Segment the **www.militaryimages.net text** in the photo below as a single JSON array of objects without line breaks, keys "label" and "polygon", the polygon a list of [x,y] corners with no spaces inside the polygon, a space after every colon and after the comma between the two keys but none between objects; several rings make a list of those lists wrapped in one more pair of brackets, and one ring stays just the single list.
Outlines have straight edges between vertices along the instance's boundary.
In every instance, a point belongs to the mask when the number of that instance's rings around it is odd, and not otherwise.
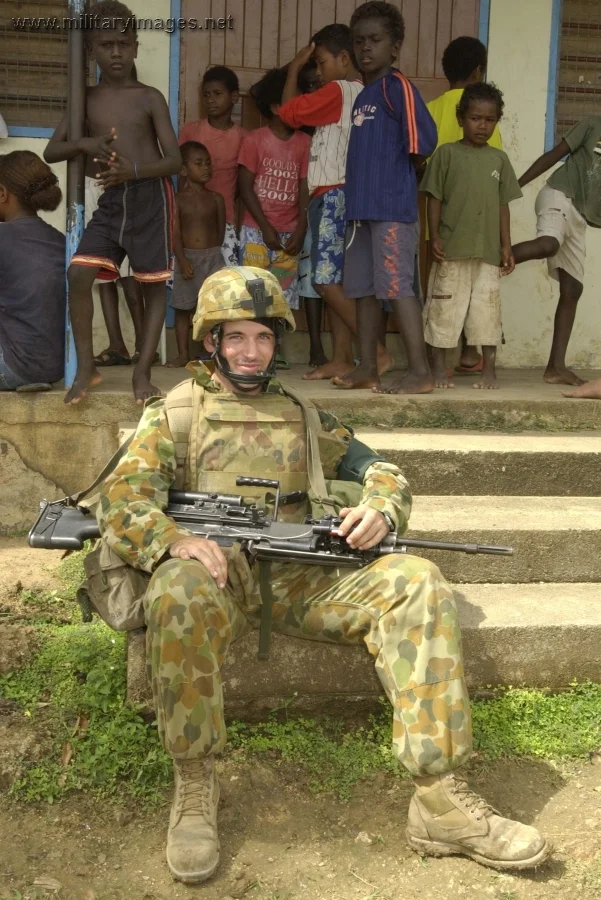
[{"label": "www.militaryimages.net text", "polygon": [[150,30],[163,31],[170,34],[178,30],[234,30],[234,17],[230,15],[226,17],[184,18],[141,18],[135,17],[115,18],[101,17],[96,14],[85,14],[74,17],[12,17],[12,23],[15,30],[62,31],[83,29],[88,30],[96,29],[117,30],[124,32],[133,27],[138,31]]}]

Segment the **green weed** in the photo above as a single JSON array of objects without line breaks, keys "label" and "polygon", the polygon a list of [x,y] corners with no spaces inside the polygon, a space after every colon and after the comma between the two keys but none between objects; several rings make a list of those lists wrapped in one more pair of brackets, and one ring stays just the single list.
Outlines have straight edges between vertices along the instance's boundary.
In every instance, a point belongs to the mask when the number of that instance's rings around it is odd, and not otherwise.
[{"label": "green weed", "polygon": [[[133,798],[152,803],[160,803],[171,780],[171,762],[160,746],[155,723],[146,723],[135,708],[125,702],[126,686],[125,638],[100,623],[85,625],[45,626],[38,627],[39,653],[29,666],[0,678],[0,696],[15,702],[25,715],[36,721],[47,736],[48,754],[25,771],[21,779],[13,785],[12,794],[20,800],[54,802],[72,790],[86,791],[101,797],[122,800]],[[381,710],[360,727],[329,719],[294,718],[294,700],[285,703],[279,712],[258,725],[235,721],[229,725],[229,743],[227,751],[234,760],[243,762],[263,756],[272,763],[295,766],[306,773],[312,792],[331,792],[346,800],[359,779],[381,772],[403,778],[392,752],[390,709],[383,698]],[[550,759],[583,758],[601,746],[601,684],[573,685],[569,692],[553,695],[521,689],[508,689],[492,700],[477,701],[473,704],[474,746],[483,760],[508,756],[526,756]]]},{"label": "green weed", "polygon": [[492,759],[507,755],[521,755],[545,758],[575,758],[582,757],[601,746],[601,686],[593,684],[574,684],[569,692],[549,695],[539,691],[520,689],[509,689],[496,700],[473,703],[474,746],[476,750],[488,758]]}]

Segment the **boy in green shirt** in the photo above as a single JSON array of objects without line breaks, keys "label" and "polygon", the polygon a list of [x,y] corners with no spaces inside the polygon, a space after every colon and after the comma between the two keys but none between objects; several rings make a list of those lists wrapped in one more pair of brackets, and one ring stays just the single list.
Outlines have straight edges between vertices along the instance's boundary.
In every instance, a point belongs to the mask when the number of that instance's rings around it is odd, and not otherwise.
[{"label": "boy in green shirt", "polygon": [[[520,179],[519,184],[523,187],[567,156],[565,163],[553,173],[538,194],[535,207],[537,218],[537,239],[516,244],[513,249],[515,264],[534,259],[547,259],[549,274],[559,282],[560,292],[555,319],[552,346],[544,380],[553,384],[583,385],[584,381],[566,366],[565,357],[574,322],[577,304],[583,290],[586,225],[601,228],[601,116],[590,116],[575,125],[555,148],[539,157]],[[585,393],[571,392],[565,396],[589,396]]]},{"label": "boy in green shirt", "polygon": [[463,329],[469,345],[482,345],[484,365],[481,379],[473,387],[490,389],[497,387],[495,368],[496,348],[502,341],[500,275],[512,272],[514,264],[511,252],[509,202],[522,196],[517,179],[507,156],[502,150],[489,146],[488,142],[502,114],[504,104],[501,93],[493,84],[481,83],[466,87],[457,106],[457,118],[463,129],[463,140],[441,145],[431,159],[420,187],[428,196],[428,222],[434,263],[430,277],[427,302],[424,310],[425,340],[432,348],[433,372],[437,387],[454,387],[446,373],[445,349],[456,347]]}]

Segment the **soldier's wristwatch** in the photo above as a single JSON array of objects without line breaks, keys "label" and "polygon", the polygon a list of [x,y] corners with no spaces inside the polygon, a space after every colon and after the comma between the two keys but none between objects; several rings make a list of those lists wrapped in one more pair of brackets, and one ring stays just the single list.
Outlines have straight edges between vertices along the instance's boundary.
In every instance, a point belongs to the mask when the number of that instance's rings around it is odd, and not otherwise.
[{"label": "soldier's wristwatch", "polygon": [[390,533],[396,532],[396,526],[394,521],[390,515],[385,512],[381,512],[389,528]]}]

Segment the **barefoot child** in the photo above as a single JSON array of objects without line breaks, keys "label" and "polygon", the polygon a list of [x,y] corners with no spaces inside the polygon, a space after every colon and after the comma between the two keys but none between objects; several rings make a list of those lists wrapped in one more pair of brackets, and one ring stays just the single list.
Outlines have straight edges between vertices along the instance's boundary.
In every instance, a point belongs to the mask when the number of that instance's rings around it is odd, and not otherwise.
[{"label": "barefoot child", "polygon": [[539,192],[536,200],[537,228],[537,239],[516,244],[512,249],[516,264],[533,259],[547,259],[549,274],[559,282],[559,300],[555,317],[552,345],[544,380],[553,384],[581,385],[584,381],[567,367],[565,358],[579,300],[583,290],[585,253],[585,237],[587,224],[597,228],[601,228],[601,116],[589,116],[573,127],[555,148],[539,157],[518,181],[522,187],[529,183],[567,156],[565,163],[555,170]]},{"label": "barefoot child", "polygon": [[[119,268],[119,278],[115,281],[96,279],[109,342],[108,347],[93,357],[96,367],[131,365],[132,360],[122,334],[119,312],[119,298],[117,286],[121,286],[131,317],[135,334],[135,350],[138,355],[142,344],[144,307],[141,284],[131,275],[129,259],[125,257]],[[85,223],[87,226],[98,206],[102,190],[94,177],[85,175]]]},{"label": "barefoot child", "polygon": [[213,174],[206,186],[209,190],[221,194],[225,202],[226,218],[225,234],[222,249],[224,265],[236,267],[239,263],[239,242],[236,225],[236,213],[235,202],[238,190],[238,157],[245,130],[232,120],[232,111],[239,98],[239,87],[238,78],[234,71],[226,66],[219,65],[209,68],[203,75],[201,86],[202,101],[207,111],[207,119],[185,123],[179,134],[180,147],[189,140],[203,144],[210,154]]},{"label": "barefoot child", "polygon": [[278,117],[287,74],[281,70],[272,69],[252,89],[252,95],[261,114],[269,123],[265,126],[246,133],[243,139],[239,157],[239,180],[240,196],[246,206],[240,236],[242,265],[255,266],[271,270],[279,280],[289,305],[294,309],[298,309],[298,255],[303,245],[306,227],[306,212],[308,199],[307,176],[311,138],[307,135],[288,126]]},{"label": "barefoot child", "polygon": [[135,19],[128,8],[113,0],[105,0],[89,10],[87,36],[93,56],[102,73],[102,82],[87,89],[86,118],[89,136],[77,141],[67,141],[67,116],[60,122],[43,155],[48,163],[71,159],[81,153],[88,155],[97,165],[96,178],[104,188],[98,207],[86,229],[69,268],[69,308],[78,361],[76,379],[65,399],[65,403],[80,403],[89,388],[102,379],[94,364],[92,347],[93,283],[96,278],[116,280],[123,257],[128,255],[134,277],[145,284],[145,306],[144,335],[140,356],[133,373],[134,396],[139,405],[161,392],[150,382],[150,369],[159,340],[165,313],[165,283],[170,276],[173,197],[169,176],[181,169],[181,157],[165,100],[158,91],[135,80],[132,71],[138,48]]},{"label": "barefoot child", "polygon": [[377,0],[358,6],[351,18],[354,56],[363,75],[365,87],[355,100],[347,160],[346,185],[347,226],[344,277],[344,295],[357,300],[357,324],[361,362],[350,374],[333,382],[343,388],[379,388],[380,383],[376,356],[382,301],[387,302],[395,315],[408,358],[408,375],[393,389],[400,393],[423,393],[433,391],[434,384],[428,364],[423,333],[421,304],[415,294],[414,279],[417,238],[416,224],[418,216],[417,183],[414,165],[416,158],[430,155],[436,146],[436,127],[418,91],[393,65],[400,51],[404,36],[404,19],[395,5]]},{"label": "barefoot child", "polygon": [[[457,118],[457,106],[466,87],[484,81],[487,63],[487,48],[480,40],[471,36],[459,36],[449,43],[443,52],[442,61],[443,72],[449,83],[449,90],[426,105],[437,126],[438,138],[437,146],[462,140],[463,132]],[[482,358],[477,348],[466,344],[464,335],[462,335],[462,346],[460,359],[456,369],[457,374],[479,374],[482,370]],[[503,149],[501,135],[497,124],[488,143],[493,147]],[[428,253],[428,276],[432,261],[430,253]]]},{"label": "barefoot child", "polygon": [[175,264],[174,269],[174,284],[171,305],[175,311],[175,331],[178,355],[168,363],[168,367],[183,367],[191,360],[189,350],[191,314],[196,311],[199,291],[205,279],[224,266],[222,247],[225,229],[225,206],[223,197],[218,193],[206,188],[212,177],[211,157],[206,147],[199,142],[189,141],[180,147],[183,161],[182,173],[185,177],[185,187],[176,196],[176,209],[174,233]]},{"label": "barefoot child", "polygon": [[504,105],[501,92],[492,84],[478,83],[465,89],[457,106],[457,117],[463,129],[462,141],[441,145],[429,162],[420,190],[428,195],[428,222],[434,259],[424,311],[425,339],[432,346],[433,372],[437,387],[454,387],[446,374],[445,348],[455,348],[463,329],[469,345],[482,345],[483,361],[482,378],[474,388],[497,388],[495,368],[496,348],[502,341],[500,275],[510,273],[514,267],[511,251],[509,202],[520,197],[521,192],[507,155],[487,143],[501,117]]},{"label": "barefoot child", "polygon": [[[342,286],[346,210],[344,182],[352,106],[363,85],[352,61],[351,31],[344,24],[334,24],[325,27],[313,36],[309,45],[301,50],[289,66],[283,105],[280,109],[280,118],[292,127],[312,126],[316,128],[312,139],[308,178],[308,186],[311,197],[308,208],[309,229],[312,236],[311,255],[311,278],[313,287],[329,307],[334,352],[332,360],[303,376],[308,379],[326,379],[347,374],[353,369],[352,332],[356,333],[355,301],[345,298]],[[297,74],[312,56],[315,57],[322,86],[313,94],[296,96]]]}]

